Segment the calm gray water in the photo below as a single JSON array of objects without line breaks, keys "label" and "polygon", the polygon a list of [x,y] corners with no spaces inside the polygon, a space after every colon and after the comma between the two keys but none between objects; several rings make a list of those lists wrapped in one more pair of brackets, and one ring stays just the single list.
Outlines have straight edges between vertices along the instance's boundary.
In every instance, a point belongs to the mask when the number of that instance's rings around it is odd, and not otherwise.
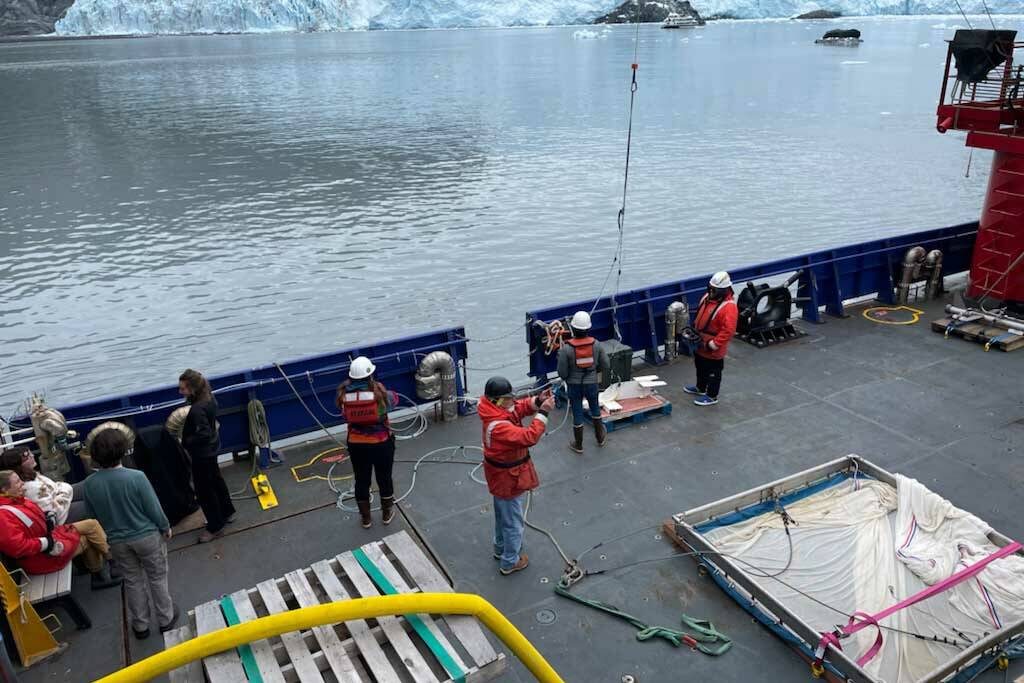
[{"label": "calm gray water", "polygon": [[[186,365],[218,373],[463,322],[475,337],[494,337],[515,329],[530,308],[596,296],[616,246],[634,32],[618,26],[602,37],[582,39],[575,28],[187,37],[0,45],[0,414],[7,414],[32,390],[58,404],[171,382]],[[867,41],[856,49],[816,47],[812,40],[835,23],[725,22],[685,33],[642,26],[622,289],[835,245],[975,219],[980,211],[989,158],[975,153],[970,179],[964,177],[968,154],[960,137],[935,133],[933,116],[952,18],[855,19]],[[502,364],[513,377],[526,374],[525,344],[517,333],[498,342],[471,345],[474,383]],[[997,19],[1004,26],[1024,29],[1021,19]]]}]

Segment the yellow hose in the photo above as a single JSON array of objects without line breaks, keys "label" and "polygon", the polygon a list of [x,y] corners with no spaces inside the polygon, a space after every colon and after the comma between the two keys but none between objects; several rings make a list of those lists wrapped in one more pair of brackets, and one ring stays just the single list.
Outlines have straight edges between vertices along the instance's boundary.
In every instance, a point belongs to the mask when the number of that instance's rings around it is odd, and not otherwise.
[{"label": "yellow hose", "polygon": [[540,683],[562,683],[562,679],[518,629],[487,601],[478,595],[451,593],[421,593],[383,596],[342,601],[297,609],[229,627],[187,641],[101,679],[96,683],[135,683],[149,680],[199,659],[255,641],[295,631],[352,620],[404,614],[450,614],[474,616],[484,623],[520,660]]}]

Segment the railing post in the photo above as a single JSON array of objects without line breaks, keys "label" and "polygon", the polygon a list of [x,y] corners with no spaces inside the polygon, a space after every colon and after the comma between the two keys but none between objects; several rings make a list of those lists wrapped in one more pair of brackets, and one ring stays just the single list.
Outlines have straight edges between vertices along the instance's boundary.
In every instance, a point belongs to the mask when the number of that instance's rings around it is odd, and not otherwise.
[{"label": "railing post", "polygon": [[650,290],[644,290],[643,295],[647,301],[646,304],[648,322],[650,334],[650,347],[645,350],[645,358],[647,362],[653,365],[662,365],[666,363],[664,356],[658,353],[658,343],[657,336],[656,319],[653,302],[651,300]]},{"label": "railing post", "polygon": [[802,307],[803,313],[803,319],[816,324],[821,323],[819,296],[817,284],[813,266],[811,264],[813,259],[810,256],[805,258],[807,265],[804,269],[804,273],[799,280],[800,284],[798,287],[798,296],[805,297],[809,300],[804,302]]},{"label": "railing post", "polygon": [[835,251],[829,251],[831,259],[831,269],[834,283],[830,298],[832,300],[826,306],[826,312],[835,317],[847,317],[844,311],[842,289]]}]

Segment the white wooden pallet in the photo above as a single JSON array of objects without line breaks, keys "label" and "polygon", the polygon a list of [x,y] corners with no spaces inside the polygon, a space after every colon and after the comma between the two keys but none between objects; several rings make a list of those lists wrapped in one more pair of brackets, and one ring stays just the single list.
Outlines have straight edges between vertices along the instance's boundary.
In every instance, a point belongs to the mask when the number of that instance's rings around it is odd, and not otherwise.
[{"label": "white wooden pallet", "polygon": [[[453,680],[404,617],[382,617],[374,619],[351,621],[253,642],[250,646],[264,683],[320,683],[370,681],[381,683],[435,683]],[[329,560],[325,560],[229,596],[242,622],[295,608],[381,594],[349,550]],[[467,683],[491,680],[507,669],[505,654],[495,652],[475,617],[418,615],[465,673]],[[453,591],[450,585],[406,531],[402,531],[361,548],[400,593]],[[170,672],[171,683],[244,683],[248,681],[238,652],[233,649]],[[227,626],[219,600],[198,605],[190,615],[190,623],[165,634],[165,648]]]}]

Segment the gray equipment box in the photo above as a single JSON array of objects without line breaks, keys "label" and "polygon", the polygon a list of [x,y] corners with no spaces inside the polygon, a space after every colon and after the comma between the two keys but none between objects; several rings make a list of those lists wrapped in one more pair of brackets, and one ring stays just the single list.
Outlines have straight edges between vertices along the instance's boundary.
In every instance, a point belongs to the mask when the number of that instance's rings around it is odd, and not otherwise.
[{"label": "gray equipment box", "polygon": [[599,342],[609,355],[610,367],[609,377],[602,377],[600,385],[602,391],[614,382],[629,381],[632,377],[632,367],[633,351],[631,347],[615,339]]}]

